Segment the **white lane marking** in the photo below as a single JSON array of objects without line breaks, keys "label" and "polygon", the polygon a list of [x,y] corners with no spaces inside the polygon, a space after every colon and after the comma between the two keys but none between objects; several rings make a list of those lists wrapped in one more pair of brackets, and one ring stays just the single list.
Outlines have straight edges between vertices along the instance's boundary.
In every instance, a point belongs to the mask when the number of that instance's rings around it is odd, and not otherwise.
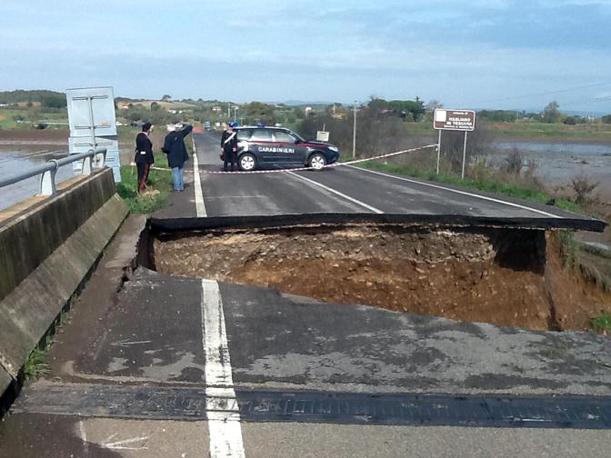
[{"label": "white lane marking", "polygon": [[464,191],[462,191],[438,185],[423,182],[380,172],[353,166],[347,164],[347,167],[364,172],[370,173],[399,180],[443,190],[481,199],[518,208],[543,215],[555,218],[563,218],[563,217],[550,213],[530,207],[506,201],[485,196]]},{"label": "white lane marking", "polygon": [[[115,433],[110,436],[99,444],[103,448],[114,450],[132,450],[136,451],[141,450],[148,450],[148,445],[147,447],[146,442],[149,438],[149,436],[135,437],[127,439],[111,442],[109,441],[118,435]],[[138,446],[135,445],[133,446],[129,444],[142,443]]]},{"label": "white lane marking", "polygon": [[201,179],[199,171],[199,165],[198,161],[196,144],[194,139],[192,139],[193,145],[193,164],[194,182],[194,186],[196,209],[196,217],[207,217],[207,214],[204,202],[203,195],[203,191],[201,183]]},{"label": "white lane marking", "polygon": [[311,184],[322,188],[343,198],[350,201],[371,211],[378,214],[383,214],[384,212],[374,207],[340,192],[334,189],[315,181],[292,172],[287,171],[286,173],[304,181]]},{"label": "white lane marking", "polygon": [[135,345],[142,345],[147,344],[153,342],[151,340],[133,341],[127,340],[123,340],[118,342],[114,342],[109,345],[114,346],[122,346],[127,347]]},{"label": "white lane marking", "polygon": [[218,283],[214,281],[202,279],[202,300],[201,304],[203,343],[205,355],[206,397],[206,407],[208,422],[211,458],[222,457],[245,457],[239,413],[235,392],[233,386],[232,371],[228,346],[223,308]]},{"label": "white lane marking", "polygon": [[84,452],[88,455],[88,448],[89,444],[87,438],[85,427],[83,420],[79,420],[79,428],[81,439],[83,443]]},{"label": "white lane marking", "polygon": [[138,437],[111,442],[107,442],[103,443],[103,446],[110,448],[114,447],[123,446],[137,442],[141,442],[145,441],[149,439],[149,436],[141,436],[143,437]]},{"label": "white lane marking", "polygon": [[213,199],[269,199],[269,195],[230,195],[212,196],[208,195],[207,198],[208,200]]}]

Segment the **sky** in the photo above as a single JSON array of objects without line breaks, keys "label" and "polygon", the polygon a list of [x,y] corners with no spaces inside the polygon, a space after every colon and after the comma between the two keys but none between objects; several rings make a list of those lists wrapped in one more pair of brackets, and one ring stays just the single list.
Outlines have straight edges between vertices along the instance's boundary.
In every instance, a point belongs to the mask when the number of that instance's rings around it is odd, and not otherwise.
[{"label": "sky", "polygon": [[555,99],[562,110],[611,113],[611,41],[608,37],[611,20],[611,0],[421,0],[351,0],[232,1],[110,0],[0,0],[0,90],[113,86],[116,96],[159,99],[166,93],[176,98],[279,102],[296,100],[352,103],[370,98],[435,100],[450,108],[540,109]]}]

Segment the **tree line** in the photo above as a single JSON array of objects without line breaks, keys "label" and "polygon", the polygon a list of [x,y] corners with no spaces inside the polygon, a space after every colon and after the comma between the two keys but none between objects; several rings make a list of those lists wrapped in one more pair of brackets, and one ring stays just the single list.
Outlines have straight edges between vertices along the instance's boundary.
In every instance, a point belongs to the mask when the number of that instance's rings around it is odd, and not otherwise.
[{"label": "tree line", "polygon": [[14,91],[6,91],[0,92],[0,104],[11,105],[15,105],[23,103],[30,107],[36,104],[40,104],[41,108],[61,109],[67,106],[65,93],[46,90],[16,90]]},{"label": "tree line", "polygon": [[[538,121],[551,124],[556,123],[562,123],[568,125],[584,124],[593,120],[592,118],[571,114],[563,113],[560,109],[558,102],[552,101],[546,105],[542,112],[530,112],[515,110],[482,110],[478,111],[478,119],[493,122],[514,122],[524,120]],[[605,115],[600,118],[603,123],[611,124],[611,115]]]}]

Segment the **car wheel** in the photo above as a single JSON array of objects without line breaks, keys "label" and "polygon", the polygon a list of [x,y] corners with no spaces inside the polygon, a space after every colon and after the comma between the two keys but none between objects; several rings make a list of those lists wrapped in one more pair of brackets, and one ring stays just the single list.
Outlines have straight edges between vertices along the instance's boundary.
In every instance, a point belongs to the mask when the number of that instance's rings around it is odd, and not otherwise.
[{"label": "car wheel", "polygon": [[239,159],[239,164],[240,170],[245,171],[251,171],[255,169],[256,165],[256,160],[254,156],[250,153],[246,153],[242,155],[241,155]]},{"label": "car wheel", "polygon": [[308,165],[314,170],[321,170],[325,167],[327,163],[326,159],[324,155],[320,153],[315,153],[310,157]]}]

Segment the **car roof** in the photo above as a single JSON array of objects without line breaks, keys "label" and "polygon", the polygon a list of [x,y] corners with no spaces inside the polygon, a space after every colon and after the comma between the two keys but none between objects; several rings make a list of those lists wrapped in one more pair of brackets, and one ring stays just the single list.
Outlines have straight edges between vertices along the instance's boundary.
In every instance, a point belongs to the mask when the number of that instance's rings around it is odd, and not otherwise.
[{"label": "car roof", "polygon": [[290,131],[290,129],[284,127],[266,126],[239,126],[241,127],[236,127],[237,130],[244,129],[267,129],[272,130],[270,129],[279,130]]}]

